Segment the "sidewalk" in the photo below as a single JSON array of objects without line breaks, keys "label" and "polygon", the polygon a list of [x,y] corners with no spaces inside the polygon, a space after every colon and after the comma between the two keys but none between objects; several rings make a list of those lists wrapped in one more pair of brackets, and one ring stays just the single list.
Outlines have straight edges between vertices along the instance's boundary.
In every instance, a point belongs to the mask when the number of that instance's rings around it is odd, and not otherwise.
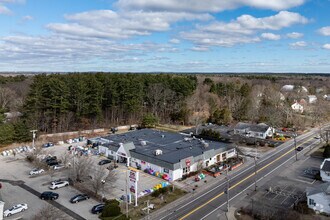
[{"label": "sidewalk", "polygon": [[[156,210],[149,215],[149,219],[160,219],[164,214],[165,213],[169,214],[169,210],[172,210],[176,208],[174,207],[179,207],[179,204],[184,204],[189,202],[193,199],[197,198],[214,187],[221,181],[225,180],[225,175],[221,175],[217,177],[211,177],[207,179],[207,183],[204,183],[203,180],[197,183],[200,183],[198,187],[196,187],[194,191],[192,188],[197,184],[190,185],[186,183],[182,182],[174,182],[174,186],[186,191],[188,191],[188,194],[180,198],[165,206],[158,210]],[[244,158],[244,163],[236,169],[230,172],[229,171],[229,176],[233,176],[253,164],[253,159],[249,158]],[[148,219],[148,217],[147,216],[142,219]]]}]

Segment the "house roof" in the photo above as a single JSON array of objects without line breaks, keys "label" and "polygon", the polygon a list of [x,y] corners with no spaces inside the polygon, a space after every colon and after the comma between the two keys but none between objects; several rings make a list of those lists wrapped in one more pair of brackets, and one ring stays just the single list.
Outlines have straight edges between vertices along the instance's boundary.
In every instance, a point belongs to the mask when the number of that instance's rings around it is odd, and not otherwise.
[{"label": "house roof", "polygon": [[[200,139],[195,139],[187,135],[156,130],[148,129],[142,129],[140,130],[132,131],[122,134],[116,134],[103,137],[111,141],[107,146],[119,146],[119,143],[123,143],[124,147],[127,146],[132,157],[167,168],[172,169],[179,168],[182,161],[188,158],[192,159],[191,164],[195,160],[202,158],[209,158],[215,156],[215,155],[233,148],[233,146],[227,143],[212,141],[204,141]],[[153,153],[157,150],[162,150],[162,155],[156,155]]]},{"label": "house roof", "polygon": [[321,193],[324,193],[330,195],[330,183],[329,182],[321,184],[314,188],[315,187],[308,187],[306,190],[306,195],[309,196]]},{"label": "house roof", "polygon": [[330,159],[325,159],[321,165],[320,169],[324,171],[330,172]]},{"label": "house roof", "polygon": [[248,131],[259,132],[265,132],[269,129],[270,125],[269,127],[268,125],[264,123],[254,124],[240,122],[238,123],[237,123],[234,129],[241,130],[246,130],[248,133]]}]

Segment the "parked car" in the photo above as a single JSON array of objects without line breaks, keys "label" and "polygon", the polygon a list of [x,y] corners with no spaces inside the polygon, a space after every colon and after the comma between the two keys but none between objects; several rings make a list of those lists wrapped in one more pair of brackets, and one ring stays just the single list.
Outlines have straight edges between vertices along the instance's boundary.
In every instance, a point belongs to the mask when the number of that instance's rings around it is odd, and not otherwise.
[{"label": "parked car", "polygon": [[54,165],[53,168],[55,170],[59,170],[65,168],[65,166],[61,164],[56,164],[58,165]]},{"label": "parked car", "polygon": [[57,157],[55,156],[48,156],[46,157],[42,160],[42,161],[48,164],[49,162],[53,161],[57,161]]},{"label": "parked car", "polygon": [[92,211],[91,209],[92,214],[98,214],[102,212],[105,206],[105,204],[99,204],[94,206],[93,205]]},{"label": "parked car", "polygon": [[27,204],[19,204],[15,205],[8,209],[4,211],[3,215],[5,216],[3,217],[8,217],[14,214],[16,214],[24,211],[28,209],[28,208]]},{"label": "parked car", "polygon": [[99,161],[100,162],[97,164],[102,165],[106,164],[111,163],[111,160],[107,159]]},{"label": "parked car", "polygon": [[45,148],[51,147],[55,145],[51,142],[49,142],[44,144],[43,143],[42,147]]},{"label": "parked car", "polygon": [[301,147],[297,147],[296,150],[299,151],[303,150],[303,147],[299,146]]},{"label": "parked car", "polygon": [[40,198],[43,200],[55,200],[59,198],[59,194],[49,191],[46,191],[44,192],[40,195]]},{"label": "parked car", "polygon": [[70,202],[73,203],[77,203],[81,201],[86,200],[90,198],[88,195],[84,194],[79,194],[75,196],[70,199]]},{"label": "parked car", "polygon": [[69,182],[67,181],[60,181],[56,182],[53,182],[51,186],[48,187],[53,190],[56,189],[64,187],[69,185]]},{"label": "parked car", "polygon": [[51,185],[54,184],[55,184],[64,180],[60,179],[58,179],[53,181],[52,180]]},{"label": "parked car", "polygon": [[40,174],[44,172],[44,169],[34,168],[36,169],[31,170],[29,174],[30,175],[36,175]]},{"label": "parked car", "polygon": [[52,160],[46,163],[48,164],[46,165],[50,166],[54,166],[59,165],[59,162],[56,160]]}]

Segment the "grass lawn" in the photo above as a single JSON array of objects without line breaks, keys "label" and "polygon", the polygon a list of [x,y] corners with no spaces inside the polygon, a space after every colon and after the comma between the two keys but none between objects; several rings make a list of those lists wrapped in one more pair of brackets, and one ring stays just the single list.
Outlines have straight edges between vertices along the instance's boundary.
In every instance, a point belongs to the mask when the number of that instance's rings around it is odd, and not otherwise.
[{"label": "grass lawn", "polygon": [[[186,194],[186,192],[180,189],[176,188],[175,188],[173,192],[171,190],[164,195],[156,198],[151,196],[152,195],[144,196],[138,199],[138,207],[134,207],[134,199],[136,198],[132,197],[132,203],[129,207],[129,215],[132,220],[139,219],[140,219],[147,214],[147,211],[142,211],[143,208],[147,206],[147,200],[149,200],[149,204],[154,204],[155,206],[155,210],[159,209],[169,203],[170,203]],[[122,202],[121,206],[122,208],[122,212],[125,213],[125,202]],[[154,210],[150,210],[151,214]]]}]

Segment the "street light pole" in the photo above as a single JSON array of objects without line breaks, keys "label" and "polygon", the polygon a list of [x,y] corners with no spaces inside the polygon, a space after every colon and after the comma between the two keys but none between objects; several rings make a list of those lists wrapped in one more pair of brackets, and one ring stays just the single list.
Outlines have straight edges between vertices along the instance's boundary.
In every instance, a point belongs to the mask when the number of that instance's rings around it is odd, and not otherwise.
[{"label": "street light pole", "polygon": [[37,130],[30,130],[30,131],[32,134],[32,148],[35,149],[35,142],[36,134]]}]

